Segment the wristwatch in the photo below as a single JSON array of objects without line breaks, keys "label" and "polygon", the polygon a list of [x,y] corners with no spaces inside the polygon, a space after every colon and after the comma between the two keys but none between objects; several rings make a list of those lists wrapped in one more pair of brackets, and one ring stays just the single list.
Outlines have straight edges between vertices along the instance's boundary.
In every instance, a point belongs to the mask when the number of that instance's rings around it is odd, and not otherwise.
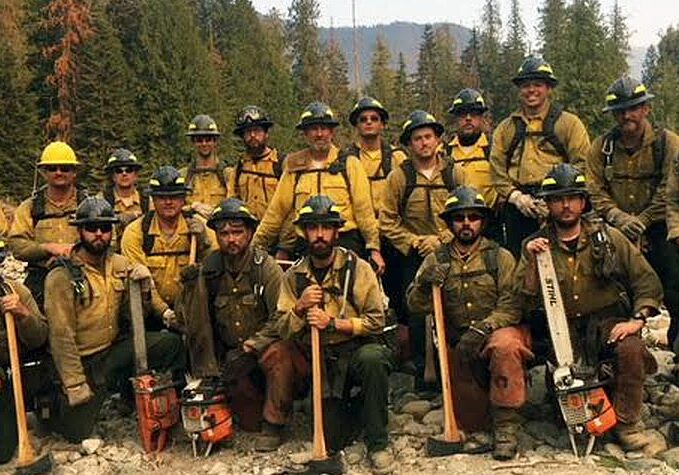
[{"label": "wristwatch", "polygon": [[645,323],[647,319],[647,317],[645,313],[641,311],[638,311],[633,315],[632,320],[638,321],[642,321]]}]

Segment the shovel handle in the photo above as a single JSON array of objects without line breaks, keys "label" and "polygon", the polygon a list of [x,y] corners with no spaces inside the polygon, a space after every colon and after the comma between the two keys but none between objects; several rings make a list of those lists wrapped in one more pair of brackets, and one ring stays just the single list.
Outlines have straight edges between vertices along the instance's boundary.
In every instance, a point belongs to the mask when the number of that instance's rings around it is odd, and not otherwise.
[{"label": "shovel handle", "polygon": [[320,332],[317,327],[311,326],[312,371],[313,418],[313,451],[312,456],[313,460],[323,460],[327,459],[327,453],[326,449],[323,425],[323,413],[322,398],[323,394],[321,362]]},{"label": "shovel handle", "polygon": [[441,288],[440,286],[432,286],[432,293],[434,314],[441,378],[443,404],[444,414],[444,440],[451,442],[460,442],[461,439],[454,413],[453,396],[451,381],[452,372],[449,365],[445,321],[443,311]]}]

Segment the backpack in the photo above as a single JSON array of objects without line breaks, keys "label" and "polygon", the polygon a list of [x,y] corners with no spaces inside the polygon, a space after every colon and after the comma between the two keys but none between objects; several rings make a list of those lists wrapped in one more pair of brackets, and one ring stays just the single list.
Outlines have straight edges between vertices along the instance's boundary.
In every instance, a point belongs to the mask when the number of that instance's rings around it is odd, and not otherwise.
[{"label": "backpack", "polygon": [[[500,248],[499,244],[490,240],[491,246],[482,251],[482,258],[484,262],[485,270],[465,274],[465,277],[476,277],[487,273],[491,276],[496,284],[498,284],[499,275],[498,256]],[[436,258],[439,263],[448,264],[452,262],[449,246],[440,246],[436,253]]]},{"label": "backpack", "polygon": [[[386,179],[387,175],[392,171],[392,162],[393,152],[398,151],[404,151],[400,148],[393,147],[388,143],[384,141],[381,141],[381,157],[380,164],[374,175],[367,177],[371,181],[378,181]],[[357,156],[355,157],[360,157],[360,149],[354,142],[343,150],[342,154]],[[382,173],[380,174],[380,169]]]},{"label": "backpack", "polygon": [[244,173],[265,178],[274,178],[279,179],[282,174],[283,164],[287,157],[285,154],[283,157],[273,163],[273,174],[256,171],[248,170],[243,170],[243,165],[241,160],[238,160],[236,164],[234,169],[235,179],[234,183],[235,183],[236,190],[234,190],[235,195],[240,196],[239,185],[240,176]]},{"label": "backpack", "polygon": [[297,189],[297,186],[302,175],[306,174],[315,173],[319,174],[319,182],[320,180],[320,173],[326,172],[334,175],[341,174],[345,182],[348,191],[350,201],[354,201],[351,190],[351,184],[348,176],[347,167],[347,158],[353,154],[347,153],[340,153],[337,159],[326,169],[302,170],[290,172],[295,174],[293,192]]},{"label": "backpack", "polygon": [[404,213],[409,199],[414,190],[419,187],[430,189],[446,189],[449,193],[453,192],[456,187],[453,170],[454,166],[452,159],[446,159],[446,165],[442,172],[442,177],[444,184],[417,184],[417,172],[411,158],[402,161],[401,168],[405,174],[406,182],[405,190],[400,202],[399,208],[401,216]]},{"label": "backpack", "polygon": [[[108,186],[104,189],[103,193],[103,197],[114,209],[115,205],[115,200],[114,191],[113,187]],[[142,210],[142,213],[147,213],[149,210],[149,203],[150,199],[149,196],[139,190],[140,200],[140,206]]]},{"label": "backpack", "polygon": [[[477,161],[488,161],[490,156],[491,146],[490,140],[487,146],[481,148],[483,152],[484,156],[483,158],[479,157],[475,158],[465,159],[463,163],[467,163]],[[452,153],[454,148],[452,145],[452,141],[458,136],[454,135],[444,146],[444,150],[447,156],[451,158],[454,162],[455,160]]]},{"label": "backpack", "polygon": [[[149,232],[152,220],[155,214],[155,210],[152,210],[143,215],[141,226],[143,239],[142,242],[142,250],[146,256],[159,256],[182,255],[187,255],[191,252],[189,249],[177,251],[152,252],[155,241],[155,236],[149,234]],[[183,216],[187,219],[192,217],[195,214],[192,210],[182,211]]]},{"label": "backpack", "polygon": [[[344,266],[340,271],[340,282],[343,288],[348,274],[348,285],[347,302],[351,304],[354,308],[358,308],[355,303],[353,290],[355,285],[356,265],[358,257],[352,250],[347,250],[347,260]],[[295,273],[296,283],[295,281],[296,294],[299,298],[303,292],[311,283],[305,274]],[[340,295],[343,289],[340,291]]]},{"label": "backpack", "polygon": [[[31,216],[34,228],[38,222],[38,221],[46,219],[61,218],[69,216],[75,213],[75,209],[68,211],[63,211],[52,213],[45,213],[46,199],[46,186],[42,186],[33,196],[33,200],[31,210]],[[80,188],[76,188],[76,205],[88,196],[87,190]]]},{"label": "backpack", "polygon": [[509,170],[511,160],[520,144],[522,148],[520,153],[523,154],[523,147],[527,136],[543,136],[554,148],[559,156],[568,162],[569,158],[566,148],[555,134],[555,124],[563,112],[563,107],[557,104],[552,104],[543,123],[542,131],[538,132],[528,132],[526,124],[521,117],[513,116],[513,120],[515,131],[514,135],[506,152],[506,169]]},{"label": "backpack", "polygon": [[[654,163],[653,186],[655,188],[659,185],[662,178],[662,170],[666,149],[667,135],[665,129],[655,130],[655,139],[653,143],[653,159]],[[619,128],[615,127],[604,136],[601,149],[604,159],[604,178],[608,186],[612,175],[613,157],[615,150],[615,142],[620,136]],[[611,172],[606,171],[611,169]]]},{"label": "backpack", "polygon": [[82,266],[73,262],[70,258],[62,256],[58,256],[50,269],[53,269],[59,267],[64,267],[67,271],[69,275],[74,292],[74,297],[83,304],[86,297],[86,293],[89,285],[86,279]]},{"label": "backpack", "polygon": [[[200,169],[200,172],[205,172],[214,173],[217,177],[221,185],[225,189],[227,189],[227,185],[226,181],[224,177],[224,172],[227,166],[226,164],[221,161],[220,160],[215,168],[204,168]],[[197,171],[195,164],[195,160],[192,160],[189,165],[185,179],[186,185],[190,187],[193,177]]]}]

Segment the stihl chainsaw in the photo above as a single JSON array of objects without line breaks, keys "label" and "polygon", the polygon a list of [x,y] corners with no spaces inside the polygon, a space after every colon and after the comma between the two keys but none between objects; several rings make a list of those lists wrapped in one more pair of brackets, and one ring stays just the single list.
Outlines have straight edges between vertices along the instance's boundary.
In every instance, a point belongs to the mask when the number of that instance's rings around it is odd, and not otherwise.
[{"label": "stihl chainsaw", "polygon": [[[553,376],[557,399],[562,416],[568,428],[570,443],[576,457],[579,456],[576,440],[577,435],[589,434],[589,436],[584,456],[589,456],[597,438],[616,425],[617,419],[612,406],[602,386],[596,377],[594,371],[587,371],[583,368],[577,368],[574,359],[567,318],[552,258],[550,250],[548,250],[537,255],[537,263],[543,299],[548,325],[556,360],[556,365],[548,363]],[[584,374],[591,375],[585,381]]]}]

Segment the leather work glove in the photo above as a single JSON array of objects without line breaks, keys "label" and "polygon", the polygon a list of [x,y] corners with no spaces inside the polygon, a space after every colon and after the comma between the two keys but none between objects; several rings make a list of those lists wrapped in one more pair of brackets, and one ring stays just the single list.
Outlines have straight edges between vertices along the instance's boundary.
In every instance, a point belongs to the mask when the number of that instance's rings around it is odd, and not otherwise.
[{"label": "leather work glove", "polygon": [[425,257],[430,254],[436,251],[442,244],[438,236],[434,235],[428,235],[426,236],[422,236],[417,243],[416,248],[420,256]]},{"label": "leather work glove", "polygon": [[136,214],[132,213],[121,213],[117,215],[117,216],[121,223],[122,227],[126,227],[128,225],[133,221],[139,217]]},{"label": "leather work glove", "polygon": [[548,210],[543,200],[539,200],[528,194],[523,193],[515,189],[508,197],[508,202],[514,205],[524,216],[535,219],[542,217],[546,217],[548,213]]},{"label": "leather work glove", "polygon": [[206,228],[203,222],[199,219],[194,217],[187,220],[188,225],[190,234],[194,234],[198,236],[202,236],[205,232]]},{"label": "leather work glove", "polygon": [[87,382],[85,382],[79,385],[70,388],[66,388],[66,394],[69,406],[72,407],[87,403],[89,401],[94,397],[94,394]]},{"label": "leather work glove", "polygon": [[200,269],[199,265],[195,264],[185,266],[185,267],[180,270],[180,278],[181,282],[185,283],[194,280],[198,277]]},{"label": "leather work glove", "polygon": [[418,281],[426,287],[430,287],[434,285],[442,286],[450,269],[450,264],[435,264],[430,266],[422,268],[417,277]]},{"label": "leather work glove", "polygon": [[164,311],[162,315],[162,319],[166,327],[171,328],[175,328],[178,324],[178,320],[175,311],[169,308]]},{"label": "leather work glove", "polygon": [[191,205],[192,209],[197,213],[206,219],[210,218],[211,215],[213,210],[213,207],[209,206],[209,205],[198,202],[196,202]]},{"label": "leather work glove", "polygon": [[470,363],[479,357],[481,351],[485,345],[489,335],[488,335],[483,331],[473,327],[470,327],[462,336],[458,344],[457,349],[463,362],[468,364]]},{"label": "leather work glove", "polygon": [[629,214],[627,219],[619,226],[620,231],[632,242],[637,242],[646,230],[645,224],[637,217]]},{"label": "leather work glove", "polygon": [[129,274],[129,278],[134,281],[141,281],[147,279],[153,279],[150,271],[147,267],[142,264],[135,264],[130,270]]}]

